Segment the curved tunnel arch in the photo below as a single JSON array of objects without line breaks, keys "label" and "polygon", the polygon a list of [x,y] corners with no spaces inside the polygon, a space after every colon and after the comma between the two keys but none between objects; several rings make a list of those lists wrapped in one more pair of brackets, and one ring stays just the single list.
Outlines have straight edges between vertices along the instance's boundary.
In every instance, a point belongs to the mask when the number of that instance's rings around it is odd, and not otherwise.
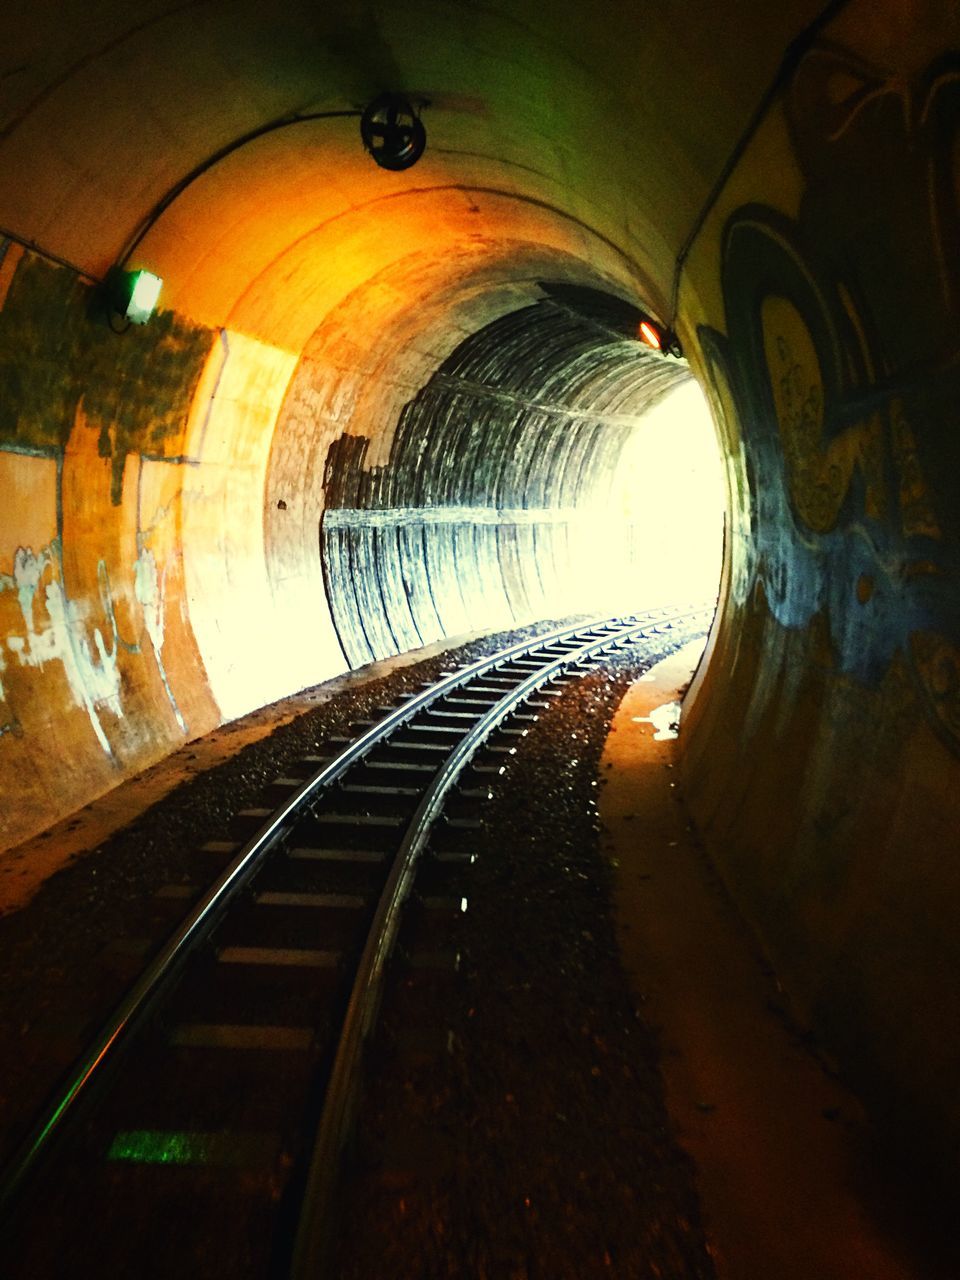
[{"label": "curved tunnel arch", "polygon": [[[586,288],[543,283],[540,300],[495,319],[459,344],[392,420],[379,422],[379,434],[392,436],[389,453],[379,445],[379,465],[366,461],[375,441],[348,432],[333,439],[319,475],[325,492],[307,503],[307,510],[323,510],[323,562],[328,599],[346,658],[353,665],[469,629],[481,618],[489,626],[563,611],[563,606],[593,604],[587,592],[570,588],[577,518],[601,520],[618,455],[645,411],[689,376],[681,365],[646,352],[634,339],[640,312],[619,300]],[[419,609],[414,609],[408,587],[421,563],[432,567]],[[360,584],[379,582],[373,607],[359,596]],[[273,457],[283,451],[284,422],[281,414]],[[627,579],[637,569],[627,560],[621,569]],[[271,525],[288,520],[287,503]],[[574,298],[577,309],[558,300]]]},{"label": "curved tunnel arch", "polygon": [[[11,499],[0,521],[0,749],[6,801],[2,837],[10,844],[229,716],[323,676],[365,655],[463,625],[474,606],[440,604],[438,581],[456,559],[486,621],[536,610],[568,548],[563,522],[525,524],[519,533],[452,518],[421,540],[428,591],[412,543],[360,577],[372,603],[351,603],[327,565],[337,624],[326,611],[316,532],[337,473],[324,471],[335,440],[354,439],[351,512],[411,506],[576,507],[609,470],[619,423],[652,397],[626,373],[641,357],[576,317],[571,290],[589,288],[672,322],[711,402],[726,462],[728,514],[722,612],[685,715],[684,772],[690,808],[728,883],[795,999],[876,1105],[953,1170],[960,1113],[952,1084],[960,1032],[940,1023],[960,958],[955,803],[960,716],[956,458],[958,53],[956,18],[944,6],[844,3],[653,11],[562,0],[546,18],[534,4],[473,10],[428,0],[414,7],[280,4],[267,14],[251,2],[143,6],[133,25],[123,4],[37,6],[7,25],[8,67],[0,96],[0,484]],[[150,226],[134,261],[165,277],[164,310],[148,328],[117,338],[90,320],[90,290],[172,186],[234,139],[293,112],[353,110],[388,85],[427,97],[428,152],[411,175],[381,174],[363,153],[348,120],[280,129],[210,167]],[[486,421],[500,459],[445,474],[432,453],[464,400]],[[545,331],[528,320],[547,313],[572,342],[572,360],[537,366]],[[557,445],[522,486],[506,458],[548,439]],[[386,482],[402,419],[410,484]],[[496,364],[497,351],[526,371],[513,385]],[[501,419],[492,407],[520,394],[523,411]],[[456,362],[476,355],[482,394]],[[779,236],[799,265],[799,277],[773,249]]]}]

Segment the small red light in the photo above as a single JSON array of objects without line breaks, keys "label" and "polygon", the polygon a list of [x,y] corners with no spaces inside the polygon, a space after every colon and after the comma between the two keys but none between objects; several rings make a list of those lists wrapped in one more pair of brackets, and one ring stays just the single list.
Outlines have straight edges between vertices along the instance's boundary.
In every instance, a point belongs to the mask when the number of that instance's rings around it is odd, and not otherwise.
[{"label": "small red light", "polygon": [[660,350],[662,346],[661,336],[655,325],[645,320],[640,323],[639,330],[639,335],[644,343],[655,350]]}]

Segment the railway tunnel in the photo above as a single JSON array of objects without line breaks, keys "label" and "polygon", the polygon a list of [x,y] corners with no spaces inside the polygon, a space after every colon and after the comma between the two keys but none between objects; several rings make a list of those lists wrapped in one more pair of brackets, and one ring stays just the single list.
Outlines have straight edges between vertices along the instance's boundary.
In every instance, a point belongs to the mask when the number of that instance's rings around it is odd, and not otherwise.
[{"label": "railway tunnel", "polygon": [[[690,812],[728,888],[795,1002],[887,1126],[947,1179],[957,1174],[957,776],[960,602],[957,590],[960,20],[955,6],[929,2],[640,7],[605,4],[330,4],[209,2],[81,5],[66,1],[5,16],[0,119],[0,732],[3,844],[10,847],[229,718],[378,656],[591,603],[590,592],[628,603],[652,549],[610,506],[619,463],[650,413],[694,378],[710,402],[726,496],[720,602],[704,661],[684,706],[681,761]],[[359,141],[359,113],[383,91],[403,92],[426,127],[426,152],[407,170],[380,168]],[[106,289],[115,268],[161,277],[160,304],[144,325],[123,322]],[[684,358],[652,352],[636,339],[644,317],[678,338]],[[617,569],[598,585],[584,538],[599,529]]]}]

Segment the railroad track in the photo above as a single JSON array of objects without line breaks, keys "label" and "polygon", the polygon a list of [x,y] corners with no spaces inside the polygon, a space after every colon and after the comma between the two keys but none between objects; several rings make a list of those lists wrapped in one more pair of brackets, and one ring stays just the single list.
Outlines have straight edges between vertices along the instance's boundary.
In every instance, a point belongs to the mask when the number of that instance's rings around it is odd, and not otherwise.
[{"label": "railroad track", "polygon": [[[411,893],[440,919],[467,904],[463,885],[489,777],[565,680],[620,646],[687,626],[711,611],[691,606],[552,632],[455,671],[391,709],[351,740],[329,740],[330,757],[305,759],[300,775],[279,779],[271,787],[277,806],[247,813],[262,825],[236,850],[225,840],[208,847],[230,861],[135,984],[31,1132],[0,1182],[8,1274],[36,1279],[115,1272],[141,1276],[318,1276],[323,1271],[337,1184],[388,963]],[[441,951],[423,962],[454,967],[457,955]]]}]

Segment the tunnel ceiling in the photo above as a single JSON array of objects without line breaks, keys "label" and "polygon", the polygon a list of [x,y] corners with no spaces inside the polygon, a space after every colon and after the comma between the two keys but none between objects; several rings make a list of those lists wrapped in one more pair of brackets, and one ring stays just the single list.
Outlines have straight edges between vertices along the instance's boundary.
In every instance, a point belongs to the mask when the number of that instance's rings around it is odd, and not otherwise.
[{"label": "tunnel ceiling", "polygon": [[[497,257],[505,242],[532,243],[572,254],[664,315],[668,308],[674,257],[793,35],[816,14],[809,2],[757,7],[751,14],[750,58],[744,59],[741,33],[722,7],[593,5],[588,18],[581,4],[410,4],[200,3],[38,3],[4,34],[0,183],[4,228],[98,276],[141,235],[133,260],[165,277],[165,304],[205,324],[222,325],[299,351],[324,315],[364,280],[424,247],[436,255],[466,244]],[[397,175],[377,169],[361,149],[357,119],[320,119],[279,128],[245,144],[197,176],[154,222],[150,214],[185,177],[238,140],[287,115],[355,110],[385,88],[426,98],[427,154],[414,170]]]}]

